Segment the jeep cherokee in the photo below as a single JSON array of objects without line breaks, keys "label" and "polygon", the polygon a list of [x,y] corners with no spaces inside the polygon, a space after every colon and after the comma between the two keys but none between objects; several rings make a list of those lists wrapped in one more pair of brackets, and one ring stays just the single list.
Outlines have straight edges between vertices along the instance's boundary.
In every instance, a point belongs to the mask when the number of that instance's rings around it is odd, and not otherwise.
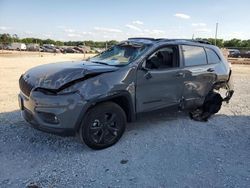
[{"label": "jeep cherokee", "polygon": [[[78,134],[83,142],[93,149],[100,149],[108,147],[116,143],[121,137],[125,129],[126,123],[135,120],[138,113],[146,112],[173,106],[177,106],[179,110],[188,109],[192,112],[198,112],[198,114],[192,113],[192,118],[200,119],[206,119],[212,114],[218,112],[221,106],[221,101],[229,101],[233,93],[231,81],[231,69],[229,64],[222,54],[219,48],[204,41],[176,39],[130,38],[85,61],[55,63],[38,66],[29,70],[20,77],[19,82],[20,87],[19,102],[22,115],[33,127],[43,131],[60,134],[74,135]],[[218,91],[225,88],[227,93],[223,100]]]}]

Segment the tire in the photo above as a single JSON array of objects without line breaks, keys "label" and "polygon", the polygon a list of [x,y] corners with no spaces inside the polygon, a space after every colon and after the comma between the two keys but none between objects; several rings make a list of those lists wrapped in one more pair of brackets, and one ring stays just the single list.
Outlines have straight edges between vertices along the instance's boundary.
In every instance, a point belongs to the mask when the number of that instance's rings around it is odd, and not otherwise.
[{"label": "tire", "polygon": [[205,101],[203,105],[203,111],[208,113],[212,115],[212,114],[216,114],[221,108],[223,99],[219,93],[218,93],[212,92],[214,93],[211,93],[207,96]]},{"label": "tire", "polygon": [[191,119],[198,121],[207,121],[212,115],[218,113],[221,108],[222,103],[223,99],[219,93],[214,92],[210,92],[206,97],[203,105],[200,107],[189,113]]},{"label": "tire", "polygon": [[120,139],[124,132],[126,127],[126,115],[124,111],[120,106],[115,103],[111,102],[104,102],[106,103],[101,103],[88,110],[82,122],[79,133],[81,140],[88,146],[93,149],[97,150],[106,148],[111,146],[115,144]]}]

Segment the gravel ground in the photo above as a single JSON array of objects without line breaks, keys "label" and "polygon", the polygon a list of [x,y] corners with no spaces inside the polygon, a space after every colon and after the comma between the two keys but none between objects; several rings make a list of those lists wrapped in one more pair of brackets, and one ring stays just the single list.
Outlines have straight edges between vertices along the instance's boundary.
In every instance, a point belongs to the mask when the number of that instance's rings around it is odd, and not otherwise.
[{"label": "gravel ground", "polygon": [[[249,187],[250,183],[250,82],[250,66],[234,65],[233,67],[236,92],[229,105],[224,105],[221,111],[206,123],[191,121],[185,112],[169,112],[148,114],[140,117],[136,122],[128,124],[127,129],[121,140],[115,145],[104,150],[95,151],[80,143],[79,138],[67,137],[61,137],[41,132],[29,127],[27,123],[21,118],[17,105],[16,96],[18,89],[16,84],[18,72],[11,76],[1,77],[1,85],[6,84],[12,88],[13,96],[6,96],[1,88],[0,100],[1,104],[0,115],[0,187],[76,187],[205,187]],[[7,74],[8,68],[15,65],[14,61],[0,70],[2,74]],[[7,103],[4,97],[8,98]],[[4,62],[0,59],[0,64]],[[10,61],[5,58],[5,62]]]}]

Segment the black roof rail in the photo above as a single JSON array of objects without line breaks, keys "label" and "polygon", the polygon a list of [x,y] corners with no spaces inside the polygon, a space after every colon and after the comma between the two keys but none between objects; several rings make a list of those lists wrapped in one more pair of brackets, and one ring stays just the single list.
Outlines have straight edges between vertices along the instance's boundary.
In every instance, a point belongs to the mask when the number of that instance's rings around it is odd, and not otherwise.
[{"label": "black roof rail", "polygon": [[158,41],[182,41],[193,42],[205,44],[211,44],[209,41],[200,39],[173,39],[161,38],[157,38],[141,37],[134,37],[132,38],[128,38],[128,40],[143,40]]},{"label": "black roof rail", "polygon": [[168,39],[162,38],[158,38],[154,40],[159,41],[182,41],[193,42],[207,44],[212,44],[210,42],[206,40],[202,40],[190,39]]},{"label": "black roof rail", "polygon": [[206,40],[194,40],[192,41],[197,42],[205,44],[210,44],[212,43]]}]

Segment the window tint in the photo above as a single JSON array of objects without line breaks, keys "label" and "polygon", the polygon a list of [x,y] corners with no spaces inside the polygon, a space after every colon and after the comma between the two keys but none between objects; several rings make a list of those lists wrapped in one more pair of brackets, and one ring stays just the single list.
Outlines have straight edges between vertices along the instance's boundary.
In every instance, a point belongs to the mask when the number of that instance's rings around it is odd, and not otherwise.
[{"label": "window tint", "polygon": [[174,46],[167,46],[169,47],[164,47],[159,49],[156,51],[147,59],[146,64],[146,68],[153,69],[166,69],[176,67],[178,67],[179,62],[178,59],[178,47]]},{"label": "window tint", "polygon": [[184,57],[185,66],[187,66],[202,65],[207,64],[206,54],[205,53],[204,48],[201,47],[193,46],[184,45],[182,46]]},{"label": "window tint", "polygon": [[207,54],[208,62],[209,63],[216,63],[220,62],[220,60],[218,56],[212,49],[206,48],[205,49]]}]

